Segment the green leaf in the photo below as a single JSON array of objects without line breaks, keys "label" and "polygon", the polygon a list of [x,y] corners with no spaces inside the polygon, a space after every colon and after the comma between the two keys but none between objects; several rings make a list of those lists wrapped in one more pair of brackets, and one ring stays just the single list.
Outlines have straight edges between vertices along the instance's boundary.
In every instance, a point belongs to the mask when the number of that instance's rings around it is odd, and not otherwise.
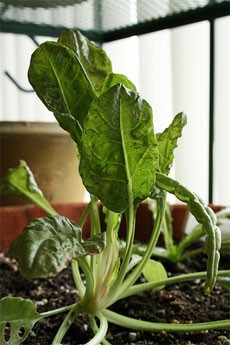
[{"label": "green leaf", "polygon": [[77,224],[62,216],[50,216],[48,217],[44,217],[33,220],[24,230],[22,234],[14,241],[10,248],[9,253],[18,260],[19,268],[20,272],[25,276],[29,278],[43,278],[55,275],[65,268],[72,259],[99,253],[103,250],[105,243],[105,239],[104,234],[99,235],[84,242],[82,239],[82,235],[81,230]]},{"label": "green leaf", "polygon": [[158,167],[158,151],[157,142],[154,135],[153,128],[152,112],[151,108],[147,102],[141,99],[137,93],[130,90],[121,85],[116,85],[92,102],[88,115],[85,120],[80,153],[80,172],[85,186],[89,192],[97,196],[107,208],[115,212],[122,212],[126,210],[130,201],[136,204],[150,195],[150,192],[154,182],[155,172]]},{"label": "green leaf", "polygon": [[113,86],[118,85],[116,84],[121,84],[133,91],[136,91],[136,87],[135,86],[126,76],[122,74],[118,74],[110,73],[107,77],[103,86],[102,94],[103,93],[107,91],[107,90]]},{"label": "green leaf", "polygon": [[83,66],[94,88],[96,94],[100,95],[106,76],[112,72],[111,62],[105,51],[89,40],[78,31],[66,30],[61,35],[58,41],[65,45],[75,52],[79,60]]},{"label": "green leaf", "polygon": [[186,115],[183,113],[178,113],[180,114],[176,115],[169,127],[167,128],[161,133],[156,134],[157,139],[159,144],[159,167],[161,172],[167,175],[170,171],[170,169],[172,165],[174,157],[174,153],[173,155],[174,150],[177,146],[177,141],[180,136],[181,138],[183,126],[184,127],[186,125],[187,121]]},{"label": "green leaf", "polygon": [[56,215],[57,213],[45,198],[42,192],[39,188],[34,178],[33,174],[28,166],[25,161],[21,160],[19,166],[13,169],[10,169],[6,176],[3,179],[0,184],[0,195],[9,194],[13,194],[24,197],[28,199],[34,203],[39,206],[49,214]]},{"label": "green leaf", "polygon": [[[86,75],[81,63],[78,59],[76,55],[72,50],[61,44],[56,42],[45,42],[39,46],[32,55],[28,73],[29,80],[38,96],[50,111],[52,111],[56,117],[58,121],[61,116],[65,118],[60,121],[61,126],[73,134],[72,126],[75,126],[75,135],[74,139],[79,145],[83,123],[91,102],[96,97],[91,83]],[[68,117],[64,115],[68,113]]]},{"label": "green leaf", "polygon": [[[148,260],[144,267],[142,272],[147,281],[152,282],[156,282],[158,281],[167,279],[167,273],[163,265],[159,262],[152,260]],[[163,289],[164,287],[165,286],[161,286],[156,289]]]},{"label": "green leaf", "polygon": [[[6,297],[0,300],[0,343],[10,345],[17,345],[22,343],[28,336],[33,326],[42,316],[36,311],[36,307],[32,301],[23,299],[18,297]],[[9,340],[5,339],[5,332],[10,332],[9,336]]]},{"label": "green leaf", "polygon": [[77,121],[73,116],[68,114],[63,114],[55,112],[55,117],[61,127],[68,132],[73,140],[77,145],[77,148],[80,144],[82,130],[81,127]]}]

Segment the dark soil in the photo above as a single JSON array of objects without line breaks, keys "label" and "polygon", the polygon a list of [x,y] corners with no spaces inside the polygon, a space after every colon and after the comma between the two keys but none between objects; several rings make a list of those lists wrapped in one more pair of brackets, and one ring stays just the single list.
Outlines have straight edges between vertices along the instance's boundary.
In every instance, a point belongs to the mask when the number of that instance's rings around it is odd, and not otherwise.
[{"label": "dark soil", "polygon": [[[114,305],[112,309],[130,317],[157,322],[178,323],[189,323],[220,320],[229,318],[229,293],[217,284],[210,296],[203,293],[203,286],[201,280],[192,282],[186,282],[166,287],[159,291],[151,291],[128,298]],[[0,258],[1,268],[0,284],[1,288],[0,296],[18,296],[31,299],[36,303],[38,311],[41,312],[71,304],[78,298],[77,292],[74,286],[69,269],[62,271],[57,277],[44,280],[38,279],[31,281],[21,277],[14,262],[1,254]],[[114,345],[130,344],[143,345],[194,345],[230,345],[230,331],[214,330],[195,333],[190,332],[182,333],[173,333],[159,332],[155,333],[141,332],[136,332],[112,325],[110,325],[107,340]],[[50,345],[53,337],[62,321],[63,313],[40,321],[35,325],[24,345]],[[92,335],[87,325],[87,315],[82,315],[71,328],[64,339],[64,344],[74,345],[87,343]],[[166,268],[170,275],[186,272],[201,271],[205,269],[205,258],[202,254],[177,266],[166,263]],[[229,265],[229,257],[222,257],[221,268],[226,269]]]}]

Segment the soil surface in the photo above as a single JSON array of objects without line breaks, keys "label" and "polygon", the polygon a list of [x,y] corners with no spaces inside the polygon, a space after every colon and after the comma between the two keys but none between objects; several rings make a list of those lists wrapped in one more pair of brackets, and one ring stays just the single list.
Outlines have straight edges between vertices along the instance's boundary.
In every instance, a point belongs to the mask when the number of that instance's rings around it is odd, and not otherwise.
[{"label": "soil surface", "polygon": [[[112,309],[125,315],[139,319],[157,322],[178,323],[190,323],[228,319],[230,315],[229,301],[230,294],[217,284],[210,296],[203,293],[203,282],[198,280],[191,282],[186,282],[165,287],[163,290],[154,290],[131,297],[116,303]],[[31,299],[36,303],[38,312],[42,312],[74,303],[78,296],[69,269],[62,271],[57,277],[44,280],[28,280],[20,276],[14,261],[0,253],[1,272],[0,281],[1,290],[0,297],[9,296],[18,296]],[[155,333],[134,331],[112,325],[110,325],[107,337],[108,341],[114,345],[128,344],[133,345],[194,345],[230,345],[230,332],[222,330],[213,330],[196,333],[188,332],[181,333],[159,332]],[[35,325],[27,339],[23,344],[28,345],[51,345],[53,337],[62,321],[64,314],[41,320]],[[70,329],[63,341],[64,345],[77,345],[86,343],[93,336],[88,326],[86,315],[81,315]],[[182,264],[176,265],[164,263],[168,274],[172,275],[185,272],[205,271],[206,256],[200,255],[188,260]],[[221,260],[220,268],[225,269],[229,267],[229,257],[224,256]]]}]

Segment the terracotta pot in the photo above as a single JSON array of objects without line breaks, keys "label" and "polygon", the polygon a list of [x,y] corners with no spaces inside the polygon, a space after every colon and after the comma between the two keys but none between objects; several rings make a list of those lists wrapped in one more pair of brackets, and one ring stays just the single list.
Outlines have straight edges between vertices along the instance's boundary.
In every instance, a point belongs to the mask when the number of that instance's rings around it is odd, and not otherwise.
[{"label": "terracotta pot", "polygon": [[[85,190],[78,172],[78,163],[74,143],[71,139],[68,133],[61,129],[57,123],[33,122],[0,122],[0,153],[1,159],[0,174],[1,178],[6,174],[9,168],[13,168],[19,165],[20,159],[25,160],[31,169],[39,186],[48,200],[53,203],[79,202],[84,200]],[[5,197],[0,200],[2,205],[10,205],[25,204],[29,202],[21,198],[11,197]]]},{"label": "terracotta pot", "polygon": [[[0,250],[4,250],[10,245],[13,240],[17,238],[27,224],[35,218],[44,216],[47,214],[38,207],[33,205],[23,205],[19,206],[8,206],[0,207]],[[136,228],[136,232],[135,239],[141,241],[148,241],[153,227],[152,213],[148,210],[148,204],[144,203],[139,206],[137,213]],[[186,205],[182,204],[171,205],[171,209],[173,220],[173,224],[174,236],[176,239],[180,239],[184,237],[184,228],[188,213]],[[52,204],[59,214],[63,215],[76,222],[78,222],[83,211],[87,203],[69,203],[65,204]],[[83,229],[83,237],[86,238],[90,235],[90,221],[88,220]],[[119,237],[125,238],[125,218],[122,221]],[[219,211],[223,207],[211,205],[215,212]],[[102,225],[103,223],[103,216],[101,211]]]},{"label": "terracotta pot", "polygon": [[[6,206],[0,207],[0,251],[8,248],[12,241],[17,238],[27,224],[33,219],[47,215],[43,210],[36,206],[32,205],[20,205],[18,206]],[[72,220],[78,222],[86,204],[84,203],[66,203],[62,204],[53,204],[53,206],[57,211],[60,214],[67,217]],[[89,221],[85,228],[85,235],[86,237],[89,230]]]}]

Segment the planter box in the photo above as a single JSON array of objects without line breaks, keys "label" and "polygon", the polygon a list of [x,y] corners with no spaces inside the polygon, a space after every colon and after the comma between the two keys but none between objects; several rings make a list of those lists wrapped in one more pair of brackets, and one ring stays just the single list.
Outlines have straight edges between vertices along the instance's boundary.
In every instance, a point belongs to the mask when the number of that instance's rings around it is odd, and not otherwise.
[{"label": "planter box", "polygon": [[[8,206],[0,207],[0,250],[4,250],[9,247],[12,241],[16,239],[28,223],[35,218],[41,217],[47,215],[45,212],[38,207],[33,205],[21,205],[19,206]],[[146,241],[149,239],[153,226],[152,213],[149,211],[147,202],[140,205],[137,211],[136,230],[136,240],[142,241]],[[177,240],[184,236],[184,228],[188,213],[186,205],[182,204],[171,205],[171,209],[173,220],[174,235]],[[64,204],[53,204],[52,206],[56,209],[58,213],[76,222],[78,222],[83,211],[86,205],[85,203],[68,203]],[[88,220],[83,230],[83,238],[88,238],[90,231],[90,223]],[[119,235],[124,238],[125,234],[125,220],[123,219]],[[215,212],[219,211],[223,207],[211,205]]]}]

